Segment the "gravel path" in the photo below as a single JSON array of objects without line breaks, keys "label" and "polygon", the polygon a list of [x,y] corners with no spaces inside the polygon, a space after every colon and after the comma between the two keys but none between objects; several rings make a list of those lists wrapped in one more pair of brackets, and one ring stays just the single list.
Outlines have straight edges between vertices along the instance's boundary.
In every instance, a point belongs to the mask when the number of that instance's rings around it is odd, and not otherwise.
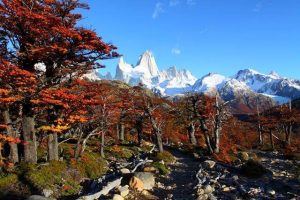
[{"label": "gravel path", "polygon": [[167,176],[157,178],[158,183],[156,188],[154,188],[153,194],[158,197],[162,200],[164,199],[181,200],[192,200],[196,199],[195,194],[195,190],[194,188],[197,183],[196,174],[199,169],[199,162],[193,157],[178,150],[170,149],[169,150],[176,158],[176,163],[170,165],[171,173]]}]

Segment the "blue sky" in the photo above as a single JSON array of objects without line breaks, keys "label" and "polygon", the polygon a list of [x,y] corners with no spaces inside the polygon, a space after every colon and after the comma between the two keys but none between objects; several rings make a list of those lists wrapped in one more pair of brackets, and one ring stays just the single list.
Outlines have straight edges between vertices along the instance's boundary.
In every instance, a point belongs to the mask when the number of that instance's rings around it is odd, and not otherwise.
[{"label": "blue sky", "polygon": [[[185,68],[189,70],[198,78],[209,72],[215,72],[230,76],[236,73],[238,69],[251,68],[264,73],[268,73],[273,70],[284,76],[300,79],[300,0],[83,0],[91,6],[89,11],[81,11],[85,17],[81,24],[85,27],[94,29],[107,42],[111,42],[119,48],[118,52],[124,55],[125,62],[136,64],[139,56],[146,50],[152,51],[160,69],[164,69],[175,64],[178,68]],[[109,71],[115,73],[117,60],[106,62],[107,68],[103,72]]]}]

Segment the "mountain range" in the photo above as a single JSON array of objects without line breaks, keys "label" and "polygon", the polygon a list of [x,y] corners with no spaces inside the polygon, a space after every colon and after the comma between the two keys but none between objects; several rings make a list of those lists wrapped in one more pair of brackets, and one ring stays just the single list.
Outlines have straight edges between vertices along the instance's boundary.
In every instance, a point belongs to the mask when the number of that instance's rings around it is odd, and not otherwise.
[{"label": "mountain range", "polygon": [[167,97],[174,97],[183,95],[186,93],[203,93],[209,95],[215,95],[217,92],[224,101],[232,101],[231,105],[239,110],[244,110],[247,112],[254,109],[255,105],[258,103],[262,106],[286,103],[290,100],[296,99],[300,97],[300,81],[279,76],[276,72],[272,72],[269,74],[264,74],[251,69],[247,69],[239,70],[235,75],[228,77],[215,73],[209,73],[198,80],[189,70],[179,70],[174,66],[168,68],[168,69],[160,71],[153,55],[150,51],[147,51],[141,55],[136,65],[132,65],[125,62],[123,57],[120,58],[116,70],[115,78],[109,73],[104,76],[93,70],[90,74],[85,75],[86,78],[93,80],[99,80],[103,79],[123,81],[133,86],[135,85],[142,84],[147,88],[153,90],[156,94]]}]

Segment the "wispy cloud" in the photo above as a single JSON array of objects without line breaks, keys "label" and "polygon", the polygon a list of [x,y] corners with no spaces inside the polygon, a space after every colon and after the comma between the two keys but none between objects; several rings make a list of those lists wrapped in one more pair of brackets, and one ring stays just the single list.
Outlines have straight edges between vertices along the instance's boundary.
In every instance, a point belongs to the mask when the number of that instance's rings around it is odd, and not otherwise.
[{"label": "wispy cloud", "polygon": [[178,48],[172,48],[171,51],[172,54],[176,55],[180,55],[181,54],[181,50]]},{"label": "wispy cloud", "polygon": [[161,14],[165,12],[164,8],[164,4],[160,2],[159,2],[155,4],[155,6],[152,16],[153,19],[157,19],[160,15]]},{"label": "wispy cloud", "polygon": [[186,0],[187,5],[194,6],[192,5],[196,5],[196,0]]},{"label": "wispy cloud", "polygon": [[266,0],[262,0],[258,1],[252,11],[255,12],[259,12],[263,9],[265,1]]},{"label": "wispy cloud", "polygon": [[180,3],[179,0],[170,0],[169,2],[169,6],[172,7],[176,6]]}]

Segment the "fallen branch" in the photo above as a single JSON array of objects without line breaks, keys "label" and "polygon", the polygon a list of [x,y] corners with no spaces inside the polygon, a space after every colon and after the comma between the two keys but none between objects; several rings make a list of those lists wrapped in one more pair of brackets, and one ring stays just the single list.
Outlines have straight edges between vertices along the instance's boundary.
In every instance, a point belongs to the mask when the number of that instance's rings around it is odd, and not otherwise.
[{"label": "fallen branch", "polygon": [[123,177],[119,178],[113,181],[108,183],[102,190],[96,193],[91,195],[83,196],[77,199],[78,200],[92,200],[99,199],[102,195],[106,195],[113,189],[121,185],[121,182]]}]

